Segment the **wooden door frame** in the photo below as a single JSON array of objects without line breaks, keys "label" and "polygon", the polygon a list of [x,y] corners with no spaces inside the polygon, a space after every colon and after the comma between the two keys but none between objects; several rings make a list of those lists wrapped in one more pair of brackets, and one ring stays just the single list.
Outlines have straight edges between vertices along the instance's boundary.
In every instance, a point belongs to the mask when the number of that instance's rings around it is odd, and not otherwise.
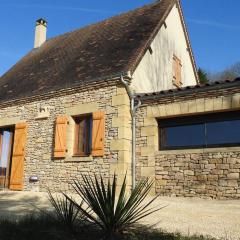
[{"label": "wooden door frame", "polygon": [[[15,125],[11,125],[13,126],[1,126],[0,129],[1,132],[5,131],[9,131],[10,134],[9,145],[7,157],[7,164],[6,173],[3,186],[1,187],[9,189],[10,178],[11,168],[12,154],[14,141],[14,137]],[[2,149],[3,139],[3,135],[1,133],[0,140],[0,157],[1,159]]]},{"label": "wooden door frame", "polygon": [[9,188],[10,179],[11,167],[12,159],[12,155],[14,140],[14,127],[12,132],[10,132],[10,137],[9,146],[10,146],[8,150],[8,157],[7,168],[5,182],[6,180],[5,184],[5,187],[8,188]]}]

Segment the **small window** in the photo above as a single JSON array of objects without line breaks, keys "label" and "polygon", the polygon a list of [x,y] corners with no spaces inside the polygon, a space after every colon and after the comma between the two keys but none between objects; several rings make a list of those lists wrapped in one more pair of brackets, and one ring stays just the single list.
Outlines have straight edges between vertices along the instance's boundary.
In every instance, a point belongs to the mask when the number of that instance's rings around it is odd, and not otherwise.
[{"label": "small window", "polygon": [[181,87],[182,85],[182,75],[181,77],[182,67],[181,60],[177,57],[174,54],[173,59],[173,84],[177,87]]},{"label": "small window", "polygon": [[153,50],[151,46],[150,45],[149,49],[148,49],[150,54],[152,55],[153,54]]},{"label": "small window", "polygon": [[86,115],[88,116],[82,116],[74,117],[75,125],[75,132],[74,149],[73,154],[74,152],[74,156],[86,156],[90,155],[91,151],[92,133],[92,116],[90,115]]},{"label": "small window", "polygon": [[238,110],[237,112],[215,113],[205,115],[193,116],[182,117],[169,119],[159,120],[159,134],[160,150],[175,149],[207,148],[215,147],[234,146],[240,146],[240,113]]}]

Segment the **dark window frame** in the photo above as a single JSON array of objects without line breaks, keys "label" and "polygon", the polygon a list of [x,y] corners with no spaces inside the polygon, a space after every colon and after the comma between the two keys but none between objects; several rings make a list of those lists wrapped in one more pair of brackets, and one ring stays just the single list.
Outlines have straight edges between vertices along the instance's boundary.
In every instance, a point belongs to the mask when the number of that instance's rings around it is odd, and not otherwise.
[{"label": "dark window frame", "polygon": [[[233,147],[240,146],[240,142],[238,143],[230,143],[212,144],[208,144],[206,140],[207,140],[206,127],[208,123],[212,123],[217,122],[240,120],[240,111],[227,111],[223,112],[219,112],[195,115],[188,115],[176,117],[158,119],[158,126],[159,146],[159,150],[168,150],[189,149],[200,149],[224,147]],[[163,144],[163,140],[164,128],[182,126],[198,125],[196,124],[204,124],[205,128],[205,141],[204,145],[200,145],[180,146],[164,146]]]},{"label": "dark window frame", "polygon": [[[75,123],[74,136],[73,155],[73,156],[78,157],[85,157],[90,155],[91,153],[92,135],[91,137],[92,131],[92,122],[93,122],[92,118],[92,114],[87,114],[83,115],[73,116],[73,119]],[[80,124],[83,120],[85,125],[83,130],[85,131],[83,134],[82,138],[83,146],[83,152],[79,147],[79,136]]]}]

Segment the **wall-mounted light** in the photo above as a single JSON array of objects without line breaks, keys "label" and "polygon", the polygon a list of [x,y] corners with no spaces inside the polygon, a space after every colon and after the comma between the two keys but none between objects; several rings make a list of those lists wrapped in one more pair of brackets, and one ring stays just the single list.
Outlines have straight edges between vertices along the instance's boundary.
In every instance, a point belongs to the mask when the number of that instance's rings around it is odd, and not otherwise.
[{"label": "wall-mounted light", "polygon": [[30,182],[38,182],[39,180],[38,176],[34,175],[36,176],[32,175],[34,176],[30,176],[29,181]]}]

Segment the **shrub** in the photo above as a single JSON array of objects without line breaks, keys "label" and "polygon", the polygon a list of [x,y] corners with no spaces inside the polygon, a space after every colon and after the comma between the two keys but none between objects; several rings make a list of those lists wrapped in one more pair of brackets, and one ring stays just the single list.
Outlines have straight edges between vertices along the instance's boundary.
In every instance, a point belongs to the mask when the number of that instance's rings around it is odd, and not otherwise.
[{"label": "shrub", "polygon": [[[49,190],[48,189],[49,200],[51,204],[54,208],[55,210],[55,214],[58,221],[64,225],[70,230],[73,231],[77,218],[79,214],[79,209],[75,207],[75,205],[72,200],[71,202],[67,197],[63,195],[60,197],[56,196],[55,198]],[[80,203],[80,207],[82,204],[83,203]]]},{"label": "shrub", "polygon": [[92,223],[100,228],[107,239],[117,239],[117,237],[121,236],[123,232],[128,231],[141,219],[157,211],[162,208],[150,208],[151,205],[157,197],[156,197],[144,204],[143,203],[147,196],[153,184],[153,181],[149,182],[148,179],[144,180],[141,180],[128,196],[127,194],[126,187],[126,175],[125,177],[120,190],[119,196],[117,199],[117,182],[115,174],[111,184],[109,180],[106,186],[101,175],[99,180],[97,176],[93,180],[90,176],[82,175],[84,185],[75,179],[73,186],[77,193],[83,200],[87,207],[83,207],[82,203],[79,204],[66,194],[63,195],[73,204],[74,204],[88,222]]}]

